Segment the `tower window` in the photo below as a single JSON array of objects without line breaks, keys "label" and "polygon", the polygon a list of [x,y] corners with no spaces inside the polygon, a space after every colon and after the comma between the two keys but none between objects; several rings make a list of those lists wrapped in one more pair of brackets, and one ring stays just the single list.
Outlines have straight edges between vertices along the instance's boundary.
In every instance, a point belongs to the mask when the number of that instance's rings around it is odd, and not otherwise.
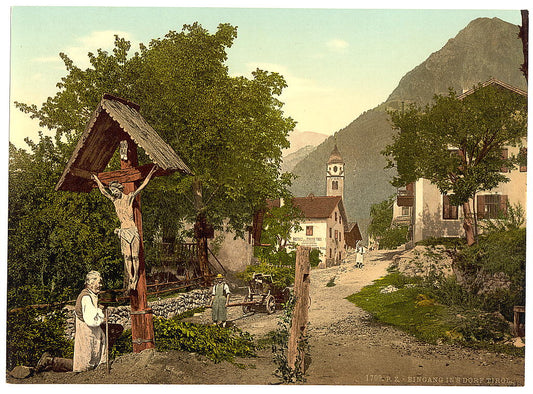
[{"label": "tower window", "polygon": [[332,189],[334,190],[338,190],[338,181],[332,181]]},{"label": "tower window", "polygon": [[333,172],[335,172],[336,173],[338,169],[338,167],[336,166],[333,167]]}]

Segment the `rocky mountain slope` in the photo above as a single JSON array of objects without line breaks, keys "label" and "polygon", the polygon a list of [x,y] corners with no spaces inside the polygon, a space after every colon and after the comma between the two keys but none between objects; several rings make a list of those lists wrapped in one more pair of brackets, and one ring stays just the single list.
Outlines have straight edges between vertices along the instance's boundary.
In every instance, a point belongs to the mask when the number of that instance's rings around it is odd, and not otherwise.
[{"label": "rocky mountain slope", "polygon": [[495,18],[480,18],[471,22],[453,38],[448,41],[443,48],[432,54],[421,64],[405,75],[385,102],[361,115],[351,123],[326,140],[295,166],[293,172],[298,176],[293,185],[292,191],[297,196],[305,196],[311,193],[318,195],[325,194],[324,166],[335,143],[335,136],[340,151],[345,161],[345,204],[350,221],[367,222],[371,205],[383,200],[396,191],[389,183],[391,172],[383,169],[387,161],[380,153],[387,144],[391,142],[392,131],[388,119],[387,110],[400,108],[402,102],[416,102],[422,104],[429,102],[435,94],[447,94],[449,86],[460,92],[493,77],[523,89],[527,89],[526,81],[519,69],[520,65],[523,61],[522,45],[517,36],[519,27]]}]

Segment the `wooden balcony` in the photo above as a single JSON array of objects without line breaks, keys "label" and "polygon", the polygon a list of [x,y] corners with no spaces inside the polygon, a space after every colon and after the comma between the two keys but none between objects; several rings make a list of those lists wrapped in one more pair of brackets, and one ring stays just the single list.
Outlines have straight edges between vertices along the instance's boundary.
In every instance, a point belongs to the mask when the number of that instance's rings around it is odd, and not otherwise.
[{"label": "wooden balcony", "polygon": [[392,224],[398,226],[409,226],[411,223],[411,216],[398,216],[393,219]]},{"label": "wooden balcony", "polygon": [[414,203],[414,194],[412,191],[406,190],[398,190],[397,197],[397,205],[401,207],[412,207]]}]

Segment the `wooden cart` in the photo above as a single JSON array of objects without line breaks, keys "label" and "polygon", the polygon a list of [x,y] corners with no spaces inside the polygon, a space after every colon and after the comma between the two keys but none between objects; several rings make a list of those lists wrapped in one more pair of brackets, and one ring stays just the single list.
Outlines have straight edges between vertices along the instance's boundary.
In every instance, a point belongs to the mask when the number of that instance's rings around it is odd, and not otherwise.
[{"label": "wooden cart", "polygon": [[282,289],[275,285],[270,274],[254,273],[252,278],[249,283],[248,288],[248,293],[244,298],[242,304],[243,312],[246,314],[253,312],[266,312],[267,314],[271,314],[284,303],[289,300],[290,293],[290,289],[286,287]]}]

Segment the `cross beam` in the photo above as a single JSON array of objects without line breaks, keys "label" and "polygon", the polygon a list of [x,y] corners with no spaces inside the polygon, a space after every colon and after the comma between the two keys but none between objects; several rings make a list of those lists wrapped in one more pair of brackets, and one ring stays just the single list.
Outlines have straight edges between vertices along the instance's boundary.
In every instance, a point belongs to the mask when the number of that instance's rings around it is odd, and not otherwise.
[{"label": "cross beam", "polygon": [[[136,182],[145,179],[148,174],[154,165],[155,164],[147,164],[145,165],[136,167],[132,167],[114,171],[101,172],[97,174],[98,177],[102,183],[107,185],[112,181],[117,181],[122,184]],[[72,175],[86,179],[91,179],[92,172],[79,168],[71,167],[69,171]],[[158,169],[151,177],[170,175],[173,171]],[[97,187],[96,183],[94,183],[93,188]]]}]

